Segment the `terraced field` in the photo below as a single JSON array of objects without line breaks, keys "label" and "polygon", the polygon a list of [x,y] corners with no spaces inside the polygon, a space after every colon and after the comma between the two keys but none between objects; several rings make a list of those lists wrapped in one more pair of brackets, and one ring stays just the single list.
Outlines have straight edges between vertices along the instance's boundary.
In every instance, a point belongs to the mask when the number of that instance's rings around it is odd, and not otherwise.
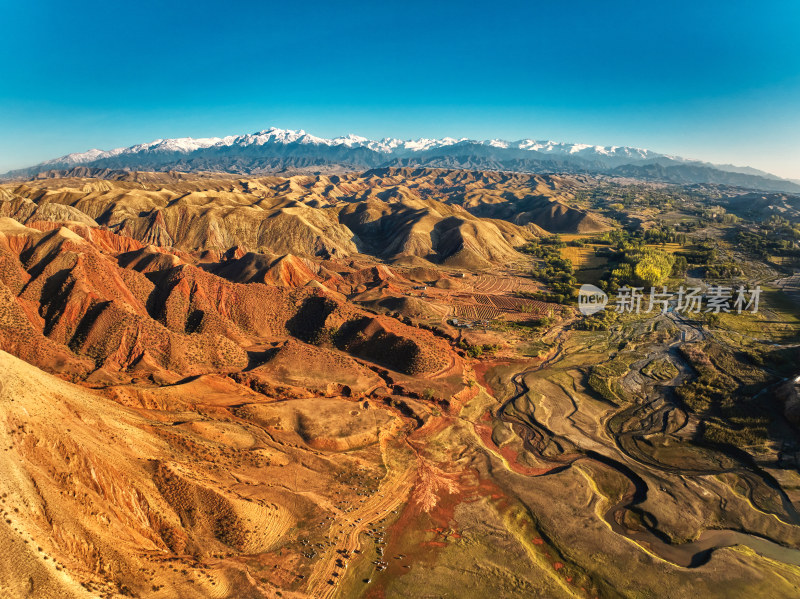
[{"label": "terraced field", "polygon": [[492,320],[501,317],[505,312],[497,308],[485,305],[453,304],[453,315],[459,318],[470,320]]},{"label": "terraced field", "polygon": [[493,305],[502,310],[510,312],[521,312],[540,315],[546,314],[553,310],[553,305],[548,303],[530,299],[505,296],[491,296],[490,300]]},{"label": "terraced field", "polygon": [[506,295],[470,294],[457,294],[452,296],[452,314],[457,317],[468,319],[495,319],[505,315],[517,315],[521,314],[534,316],[552,314],[555,305],[540,301]]},{"label": "terraced field", "polygon": [[537,291],[540,287],[536,282],[531,279],[518,276],[502,276],[482,274],[475,277],[472,282],[473,291],[478,293],[491,294],[499,294],[510,293],[518,291]]}]

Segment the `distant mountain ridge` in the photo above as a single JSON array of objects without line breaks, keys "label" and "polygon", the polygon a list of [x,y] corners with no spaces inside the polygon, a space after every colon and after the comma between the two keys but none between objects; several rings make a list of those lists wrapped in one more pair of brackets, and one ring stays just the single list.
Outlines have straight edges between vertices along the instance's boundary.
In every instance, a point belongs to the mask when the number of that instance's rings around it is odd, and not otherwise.
[{"label": "distant mountain ridge", "polygon": [[106,151],[96,149],[70,154],[5,174],[10,178],[30,177],[52,170],[68,170],[78,167],[117,170],[171,170],[188,172],[213,171],[246,174],[282,173],[301,170],[313,172],[345,172],[380,167],[404,166],[511,171],[530,173],[581,173],[628,177],[682,184],[690,183],[717,183],[771,191],[800,192],[800,184],[753,168],[713,164],[626,146],[604,146],[525,139],[515,141],[458,139],[453,138],[406,140],[391,138],[374,140],[352,134],[329,139],[318,137],[301,130],[286,130],[273,127],[256,133],[225,137],[160,139],[152,142]]}]

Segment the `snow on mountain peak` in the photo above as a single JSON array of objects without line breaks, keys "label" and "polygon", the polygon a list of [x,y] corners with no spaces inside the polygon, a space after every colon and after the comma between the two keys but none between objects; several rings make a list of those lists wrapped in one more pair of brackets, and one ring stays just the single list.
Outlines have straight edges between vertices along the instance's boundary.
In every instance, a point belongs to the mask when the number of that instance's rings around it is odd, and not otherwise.
[{"label": "snow on mountain peak", "polygon": [[41,164],[50,166],[54,165],[71,166],[91,163],[102,159],[147,153],[170,153],[189,154],[201,150],[211,150],[229,147],[246,148],[250,146],[289,145],[343,147],[350,149],[363,148],[385,155],[405,156],[464,143],[486,146],[500,150],[523,150],[554,155],[573,156],[586,159],[623,160],[633,161],[648,160],[664,156],[643,149],[621,146],[607,146],[526,139],[511,141],[496,138],[482,141],[465,138],[423,138],[408,140],[385,138],[378,140],[352,134],[329,138],[317,137],[301,129],[297,130],[270,127],[253,133],[222,137],[157,139],[153,141],[124,148],[118,148],[108,151],[93,149],[80,153],[73,153]]},{"label": "snow on mountain peak", "polygon": [[80,164],[93,161],[103,157],[109,153],[98,149],[91,149],[87,151],[79,153],[73,153],[54,159],[47,161],[41,164],[55,164],[59,163],[72,164]]},{"label": "snow on mountain peak", "polygon": [[[48,170],[70,168],[84,165],[101,168],[136,170],[175,168],[192,170],[201,169],[240,172],[258,172],[288,170],[313,164],[328,164],[347,169],[366,169],[400,164],[455,168],[519,169],[524,172],[610,173],[621,167],[639,167],[650,164],[668,167],[687,165],[770,180],[781,180],[777,177],[756,169],[714,165],[706,162],[653,152],[642,148],[612,145],[606,146],[525,138],[514,141],[497,138],[481,140],[455,137],[404,139],[386,137],[378,140],[350,133],[330,138],[317,137],[301,129],[297,130],[270,127],[253,133],[221,137],[156,139],[149,142],[105,151],[94,148],[83,152],[73,153],[6,174],[10,177],[29,176]],[[720,174],[712,176],[696,172],[682,173],[680,180],[720,181]],[[650,168],[644,176],[671,180],[669,174],[654,174]],[[749,182],[726,175],[731,184],[745,185]],[[636,169],[625,168],[623,172],[636,173]],[[765,189],[771,189],[778,184],[770,183]]]}]

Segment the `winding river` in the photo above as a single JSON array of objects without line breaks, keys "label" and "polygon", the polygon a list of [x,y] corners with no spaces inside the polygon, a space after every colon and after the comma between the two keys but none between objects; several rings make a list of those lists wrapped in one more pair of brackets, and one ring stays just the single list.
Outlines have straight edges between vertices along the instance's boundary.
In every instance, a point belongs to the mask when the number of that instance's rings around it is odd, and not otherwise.
[{"label": "winding river", "polygon": [[[622,460],[594,451],[581,449],[572,441],[556,434],[527,413],[522,418],[511,408],[517,400],[529,393],[525,378],[532,373],[549,367],[561,358],[564,341],[561,337],[552,356],[512,376],[515,392],[498,409],[497,418],[510,424],[522,441],[524,448],[552,468],[545,473],[531,476],[545,476],[559,472],[580,461],[594,462],[612,469],[627,479],[629,487],[620,500],[605,511],[603,519],[614,532],[634,542],[651,554],[676,565],[689,568],[697,567],[707,562],[715,550],[738,545],[745,545],[762,556],[789,564],[800,566],[800,549],[784,546],[759,536],[728,529],[702,531],[694,541],[674,544],[664,533],[642,521],[640,530],[632,530],[623,524],[626,510],[644,514],[639,507],[647,498],[648,486],[644,479]],[[608,436],[614,439],[620,452],[635,464],[688,476],[701,476],[731,473],[741,477],[751,491],[759,485],[765,485],[780,497],[783,512],[772,514],[788,525],[800,526],[800,516],[791,502],[775,480],[756,466],[749,454],[739,450],[733,458],[737,465],[731,467],[707,468],[684,468],[663,464],[644,453],[632,450],[635,444],[628,442],[636,435],[645,435],[656,430],[672,410],[680,409],[671,397],[674,388],[691,376],[691,368],[675,349],[688,336],[682,332],[678,341],[662,348],[661,355],[668,355],[679,371],[678,375],[663,384],[655,395],[645,397],[643,403],[638,403],[615,414],[616,431],[607,429]],[[642,424],[637,428],[629,429],[618,423],[632,420]],[[682,331],[687,324],[677,319],[673,319]],[[645,361],[652,361],[654,353],[650,353]]]}]

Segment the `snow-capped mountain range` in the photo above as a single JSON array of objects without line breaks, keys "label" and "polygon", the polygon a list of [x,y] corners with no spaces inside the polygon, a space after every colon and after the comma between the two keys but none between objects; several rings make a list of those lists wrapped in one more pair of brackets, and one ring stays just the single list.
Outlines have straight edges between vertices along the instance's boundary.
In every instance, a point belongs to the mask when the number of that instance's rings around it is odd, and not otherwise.
[{"label": "snow-capped mountain range", "polygon": [[328,139],[315,136],[302,130],[291,130],[272,127],[255,133],[222,137],[161,139],[146,143],[104,151],[96,149],[70,154],[6,174],[6,177],[30,177],[49,170],[65,170],[81,166],[104,169],[143,170],[218,171],[248,174],[324,170],[354,171],[385,166],[422,166],[442,168],[460,168],[545,173],[577,173],[604,174],[681,183],[717,183],[777,191],[800,192],[800,185],[752,168],[713,164],[626,146],[606,146],[525,139],[515,141],[458,139],[453,138],[405,140],[390,138],[374,140],[352,134]]},{"label": "snow-capped mountain range", "polygon": [[620,157],[644,160],[665,156],[645,149],[622,146],[605,146],[526,139],[514,141],[496,139],[480,141],[465,138],[457,139],[453,138],[405,140],[390,138],[375,140],[351,134],[328,139],[315,136],[302,130],[290,130],[273,127],[256,133],[225,137],[160,139],[147,143],[105,151],[93,149],[80,153],[74,153],[44,162],[36,166],[64,165],[83,165],[102,159],[141,153],[168,153],[175,152],[187,154],[203,149],[220,148],[297,144],[301,145],[355,148],[365,148],[388,155],[403,155],[461,144],[478,144],[501,149],[515,149],[542,152],[555,155],[564,155]]}]

